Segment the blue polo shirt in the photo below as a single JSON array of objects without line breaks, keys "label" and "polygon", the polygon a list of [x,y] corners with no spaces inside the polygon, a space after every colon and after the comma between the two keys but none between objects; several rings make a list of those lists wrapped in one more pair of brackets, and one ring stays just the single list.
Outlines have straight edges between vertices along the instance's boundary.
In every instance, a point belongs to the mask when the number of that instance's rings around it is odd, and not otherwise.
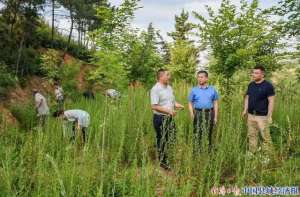
[{"label": "blue polo shirt", "polygon": [[216,90],[213,86],[208,86],[204,87],[196,86],[197,87],[193,87],[189,95],[189,96],[188,100],[193,103],[193,107],[196,109],[209,109],[213,108],[213,102],[219,99],[219,96]]}]

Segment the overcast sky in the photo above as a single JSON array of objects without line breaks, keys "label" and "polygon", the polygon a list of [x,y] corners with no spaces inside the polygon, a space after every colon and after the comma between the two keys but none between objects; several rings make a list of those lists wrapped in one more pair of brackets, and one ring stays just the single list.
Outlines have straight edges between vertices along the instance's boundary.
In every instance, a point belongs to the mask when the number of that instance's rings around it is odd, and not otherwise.
[{"label": "overcast sky", "polygon": [[[161,34],[167,39],[166,33],[174,30],[175,14],[178,15],[181,11],[183,9],[190,12],[195,11],[202,15],[207,16],[207,11],[206,13],[205,5],[211,6],[216,11],[220,6],[222,0],[141,0],[139,4],[142,8],[136,11],[135,18],[133,22],[133,26],[143,29],[146,29],[149,23],[152,22],[155,28],[160,30]],[[260,8],[268,8],[272,6],[276,5],[277,0],[260,0]],[[120,5],[122,2],[122,0],[109,0],[114,5]],[[239,5],[240,0],[231,0],[232,3]],[[197,22],[191,15],[190,17],[190,21]],[[251,0],[246,1],[251,2]]]}]

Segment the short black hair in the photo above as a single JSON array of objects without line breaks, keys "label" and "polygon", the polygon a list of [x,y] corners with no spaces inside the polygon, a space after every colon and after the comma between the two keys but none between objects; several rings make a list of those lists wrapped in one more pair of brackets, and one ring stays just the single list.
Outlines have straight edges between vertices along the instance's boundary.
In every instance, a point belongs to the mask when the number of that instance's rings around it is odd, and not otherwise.
[{"label": "short black hair", "polygon": [[53,117],[58,117],[64,113],[64,111],[62,110],[57,110],[59,111],[56,111],[53,113]]},{"label": "short black hair", "polygon": [[166,72],[167,70],[168,72],[168,69],[162,68],[158,70],[156,74],[157,79],[159,79],[162,73]]},{"label": "short black hair", "polygon": [[205,74],[206,77],[208,77],[208,72],[204,70],[201,70],[197,72],[197,76],[200,74]]},{"label": "short black hair", "polygon": [[258,64],[252,69],[259,70],[260,70],[265,73],[266,69],[265,68],[262,64]]}]

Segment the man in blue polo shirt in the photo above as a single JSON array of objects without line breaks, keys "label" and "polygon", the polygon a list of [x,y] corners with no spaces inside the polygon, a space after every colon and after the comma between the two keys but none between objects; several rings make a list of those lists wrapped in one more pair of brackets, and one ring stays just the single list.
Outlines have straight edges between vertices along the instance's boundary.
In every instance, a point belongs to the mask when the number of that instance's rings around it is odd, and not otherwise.
[{"label": "man in blue polo shirt", "polygon": [[218,111],[218,100],[219,96],[216,90],[213,86],[208,85],[208,73],[205,71],[199,71],[197,74],[198,86],[193,87],[189,95],[189,108],[191,117],[193,121],[194,128],[195,142],[195,148],[199,148],[201,144],[202,135],[206,132],[208,135],[209,147],[209,151],[212,146],[212,136],[213,126],[217,123]]}]

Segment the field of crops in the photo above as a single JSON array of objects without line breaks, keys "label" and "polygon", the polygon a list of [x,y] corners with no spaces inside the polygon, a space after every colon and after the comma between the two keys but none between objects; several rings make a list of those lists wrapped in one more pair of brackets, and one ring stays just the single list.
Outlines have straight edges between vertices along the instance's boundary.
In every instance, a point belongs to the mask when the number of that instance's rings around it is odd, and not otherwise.
[{"label": "field of crops", "polygon": [[240,187],[257,185],[262,186],[300,186],[300,94],[299,87],[291,86],[276,87],[277,92],[276,103],[271,131],[272,137],[276,152],[276,156],[267,164],[262,162],[264,155],[259,153],[254,157],[248,158],[246,152],[247,148],[246,125],[241,116],[243,92],[246,87],[236,88],[228,103],[224,102],[221,94],[219,121],[214,133],[214,142],[216,149],[210,153],[206,152],[205,142],[202,153],[195,158],[192,153],[192,126],[187,107],[187,97],[190,86],[175,83],[174,87],[177,100],[186,106],[186,110],[178,112],[176,117],[177,137],[176,143],[169,153],[172,170],[166,171],[160,168],[156,158],[155,139],[155,134],[152,123],[152,115],[149,99],[149,92],[143,88],[129,89],[118,103],[98,94],[97,99],[92,101],[78,99],[66,104],[67,109],[76,108],[88,111],[91,116],[91,125],[89,129],[88,141],[84,146],[78,139],[75,144],[69,140],[68,135],[69,130],[59,121],[51,117],[44,131],[17,129],[5,126],[0,136],[0,196],[166,196],[209,196],[212,186],[235,186]]}]

